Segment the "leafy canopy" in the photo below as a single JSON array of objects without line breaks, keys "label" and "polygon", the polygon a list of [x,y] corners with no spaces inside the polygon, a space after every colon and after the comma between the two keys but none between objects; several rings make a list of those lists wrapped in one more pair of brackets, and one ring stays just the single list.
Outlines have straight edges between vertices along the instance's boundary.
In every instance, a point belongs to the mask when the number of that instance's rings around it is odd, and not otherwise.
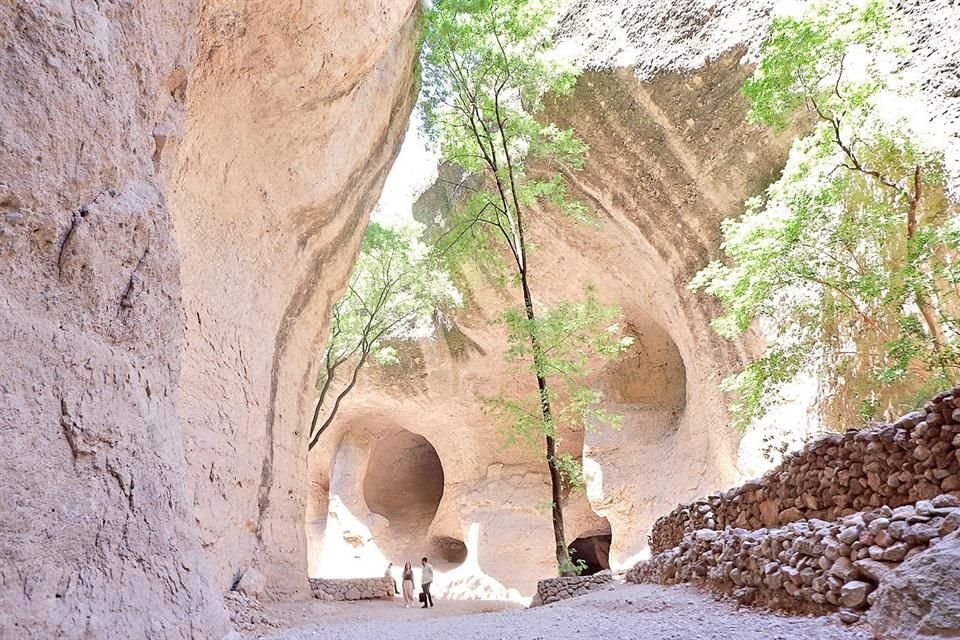
[{"label": "leafy canopy", "polygon": [[[571,430],[585,429],[593,431],[602,426],[619,429],[624,419],[601,408],[603,393],[585,383],[598,362],[614,359],[633,343],[633,338],[622,336],[622,314],[618,306],[601,304],[592,287],[587,287],[583,301],[578,303],[563,301],[543,311],[537,319],[531,321],[521,310],[511,309],[505,312],[503,321],[508,330],[506,358],[518,375],[531,372],[536,376],[551,379],[551,385],[546,392],[554,410],[549,417],[543,416],[539,391],[531,387],[526,393],[513,391],[485,399],[486,409],[509,420],[508,445],[519,443],[533,448],[540,444],[544,434],[548,434],[559,443],[563,441],[558,425]],[[565,484],[574,489],[582,488],[582,470],[578,461],[568,454],[557,454]],[[538,336],[540,354],[536,358],[529,339],[531,331]]]},{"label": "leafy canopy", "polygon": [[[453,283],[441,259],[419,239],[423,229],[417,224],[393,230],[371,222],[364,235],[360,251],[344,296],[333,306],[330,333],[317,383],[318,397],[309,434],[309,449],[313,448],[326,428],[332,423],[343,400],[356,384],[360,370],[371,360],[380,365],[397,364],[399,360],[395,345],[397,341],[424,339],[432,334],[437,322],[446,322],[446,311],[462,305],[462,296]],[[349,371],[349,377],[338,381],[337,376],[345,366]]]},{"label": "leafy canopy", "polygon": [[541,0],[435,0],[424,17],[422,102],[426,127],[439,142],[442,157],[474,178],[456,184],[464,204],[451,214],[437,245],[453,264],[469,262],[501,284],[513,283],[522,295],[522,307],[506,312],[504,319],[508,329],[508,360],[523,363],[537,384],[529,397],[505,392],[492,402],[496,410],[511,418],[514,433],[545,443],[545,460],[550,471],[553,519],[558,567],[562,575],[577,571],[564,541],[561,484],[579,482],[580,473],[573,457],[557,454],[558,424],[577,429],[590,417],[601,420],[600,394],[584,383],[590,351],[599,356],[612,355],[617,338],[596,326],[604,321],[611,326],[620,312],[600,306],[591,295],[581,304],[561,303],[545,309],[535,299],[528,256],[536,248],[528,218],[548,207],[581,222],[590,221],[582,204],[568,196],[566,176],[583,166],[587,146],[570,131],[554,126],[542,113],[543,94],[565,95],[573,89],[576,73],[552,59],[548,25],[551,7]]},{"label": "leafy canopy", "polygon": [[898,106],[910,105],[911,90],[896,73],[902,62],[892,24],[881,2],[817,5],[802,17],[775,19],[755,73],[744,86],[752,121],[779,129],[791,124],[804,109],[814,120],[813,132],[795,142],[782,176],[761,195],[749,201],[742,216],[722,224],[724,261],[710,263],[690,284],[720,299],[725,312],[713,323],[718,332],[732,340],[757,321],[769,340],[766,351],[723,385],[738,397],[733,406],[735,421],[743,429],[780,400],[782,387],[804,375],[818,379],[820,407],[837,427],[851,426],[866,418],[891,416],[930,388],[949,384],[957,370],[958,244],[956,208],[946,199],[941,154]]},{"label": "leafy canopy", "polygon": [[[551,59],[552,44],[547,27],[551,13],[549,4],[538,0],[449,0],[435,2],[425,17],[421,104],[427,131],[439,142],[442,159],[462,167],[468,174],[485,176],[480,185],[462,187],[470,193],[451,218],[441,244],[453,259],[466,259],[503,277],[501,257],[506,251],[518,272],[526,268],[521,238],[523,209],[544,202],[579,221],[589,220],[582,203],[568,197],[564,172],[582,168],[586,146],[570,129],[562,129],[538,117],[544,94],[567,95],[577,81],[574,70]],[[529,172],[527,167],[536,164],[538,172]]]}]

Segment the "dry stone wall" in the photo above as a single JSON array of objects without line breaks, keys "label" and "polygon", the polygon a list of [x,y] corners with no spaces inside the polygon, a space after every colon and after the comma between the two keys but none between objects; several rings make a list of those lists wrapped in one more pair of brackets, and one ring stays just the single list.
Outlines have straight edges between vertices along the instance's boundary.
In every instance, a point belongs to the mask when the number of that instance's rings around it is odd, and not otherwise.
[{"label": "dry stone wall", "polygon": [[[884,579],[898,571],[898,567],[946,540],[955,540],[960,529],[960,486],[957,482],[960,465],[960,386],[938,395],[923,408],[892,423],[824,437],[789,457],[760,479],[678,508],[657,522],[651,535],[652,559],[637,564],[628,574],[628,581],[664,583],[697,582],[747,604],[756,603],[791,611],[822,613],[840,609],[843,620],[856,621],[884,590]],[[958,611],[944,615],[960,625]]]},{"label": "dry stone wall", "polygon": [[679,545],[687,533],[702,529],[721,530],[728,526],[750,530],[781,525],[802,519],[835,520],[844,516],[882,506],[896,507],[960,490],[960,389],[960,385],[951,392],[938,395],[921,410],[905,415],[892,424],[881,424],[862,430],[829,435],[811,443],[802,450],[785,458],[783,462],[759,479],[677,508],[657,521],[650,536],[651,551],[657,553]]},{"label": "dry stone wall", "polygon": [[831,522],[815,519],[792,522],[781,528],[748,530],[730,527],[721,530],[703,529],[686,534],[679,545],[635,566],[628,574],[628,581],[668,584],[699,581],[714,590],[733,595],[745,604],[758,603],[786,610],[822,613],[838,607],[856,611],[873,604],[873,593],[886,575],[901,563],[923,552],[960,528],[960,498],[947,494],[911,505],[855,513]]},{"label": "dry stone wall", "polygon": [[608,569],[589,576],[579,576],[561,577],[545,579],[538,582],[537,592],[530,606],[536,606],[548,604],[562,600],[584,595],[592,591],[603,589],[612,582],[612,574]]},{"label": "dry stone wall", "polygon": [[395,594],[396,585],[393,579],[388,577],[381,578],[335,579],[310,579],[310,586],[314,597],[324,600],[347,601],[378,599],[392,599]]}]

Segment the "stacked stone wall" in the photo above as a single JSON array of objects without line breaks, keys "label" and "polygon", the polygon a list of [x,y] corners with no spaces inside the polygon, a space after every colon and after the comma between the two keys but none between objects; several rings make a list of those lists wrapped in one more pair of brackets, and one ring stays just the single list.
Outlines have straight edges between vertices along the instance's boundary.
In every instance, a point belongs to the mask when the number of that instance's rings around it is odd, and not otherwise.
[{"label": "stacked stone wall", "polygon": [[892,423],[820,438],[759,479],[678,508],[658,520],[649,539],[654,556],[632,568],[627,581],[669,584],[695,582],[749,604],[756,603],[796,612],[825,613],[839,609],[849,622],[874,603],[876,589],[893,569],[947,538],[956,539],[960,532],[960,385],[951,392],[938,395],[920,411],[911,413]]},{"label": "stacked stone wall", "polygon": [[392,599],[395,594],[395,584],[392,578],[383,577],[379,578],[337,579],[309,579],[311,590],[314,597],[322,600],[349,601],[379,599]]},{"label": "stacked stone wall", "polygon": [[612,574],[608,569],[589,576],[573,576],[544,579],[538,582],[537,592],[530,606],[544,605],[562,600],[583,595],[604,588],[612,582]]},{"label": "stacked stone wall", "polygon": [[906,415],[894,422],[843,434],[831,434],[812,442],[801,451],[787,456],[782,463],[759,479],[750,481],[739,487],[678,507],[655,523],[649,540],[652,553],[658,553],[679,545],[687,533],[701,529],[721,530],[732,527],[750,530],[780,526],[803,519],[813,518],[830,521],[858,512],[871,510],[883,506],[898,507],[960,490],[960,389],[959,385],[952,392],[939,394],[921,410]]},{"label": "stacked stone wall", "polygon": [[627,575],[627,581],[667,584],[698,581],[713,590],[733,596],[745,604],[755,603],[795,612],[826,613],[839,607],[853,611],[867,608],[873,601],[873,594],[883,577],[903,562],[937,544],[945,537],[960,529],[960,498],[954,495],[941,495],[932,500],[893,508],[887,507],[849,515],[832,522],[812,519],[790,523],[781,528],[749,530],[729,527],[721,531],[704,529],[686,534],[679,545],[635,566]]}]

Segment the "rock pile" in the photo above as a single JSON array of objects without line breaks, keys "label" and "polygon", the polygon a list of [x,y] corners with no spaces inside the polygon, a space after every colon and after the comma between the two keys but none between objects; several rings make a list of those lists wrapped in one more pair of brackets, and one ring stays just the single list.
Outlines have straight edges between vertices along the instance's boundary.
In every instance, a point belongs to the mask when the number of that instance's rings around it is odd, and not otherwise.
[{"label": "rock pile", "polygon": [[238,631],[252,631],[264,628],[277,628],[281,625],[266,614],[260,601],[255,597],[246,595],[237,591],[230,591],[224,594],[224,601],[229,612],[230,620]]},{"label": "rock pile", "polygon": [[679,545],[687,533],[702,529],[722,530],[728,527],[752,530],[781,526],[804,518],[831,521],[885,505],[896,507],[930,499],[942,493],[960,491],[960,390],[959,386],[937,396],[921,410],[905,415],[893,423],[845,433],[828,435],[811,443],[802,450],[786,457],[782,463],[759,479],[748,482],[741,486],[677,508],[657,521],[650,536],[651,552],[658,553]]},{"label": "rock pile", "polygon": [[612,574],[608,569],[592,575],[586,576],[559,577],[540,580],[537,587],[537,592],[532,601],[530,606],[536,606],[548,604],[562,600],[587,594],[589,592],[604,588],[612,582]]},{"label": "rock pile", "polygon": [[698,580],[713,590],[732,595],[745,604],[756,602],[786,610],[822,613],[837,608],[860,610],[872,604],[875,590],[883,577],[901,563],[937,544],[944,537],[960,529],[960,498],[953,495],[940,495],[932,500],[894,508],[887,507],[845,516],[833,522],[811,519],[790,523],[781,528],[749,530],[728,527],[721,531],[704,529],[686,534],[680,545],[635,566],[628,574],[627,581],[671,584]]},{"label": "rock pile", "polygon": [[392,578],[382,577],[378,578],[340,579],[310,579],[310,586],[314,597],[323,600],[348,601],[376,599],[392,599],[395,594],[395,584]]}]

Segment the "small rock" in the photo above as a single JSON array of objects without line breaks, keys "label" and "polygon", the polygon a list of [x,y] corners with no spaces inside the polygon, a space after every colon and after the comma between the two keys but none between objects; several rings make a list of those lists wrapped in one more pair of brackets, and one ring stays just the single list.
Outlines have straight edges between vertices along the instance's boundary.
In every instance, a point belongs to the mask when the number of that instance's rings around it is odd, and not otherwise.
[{"label": "small rock", "polygon": [[845,606],[851,609],[855,609],[863,607],[866,603],[868,594],[873,590],[873,585],[859,580],[856,580],[845,583],[841,589],[841,603]]},{"label": "small rock", "polygon": [[856,623],[860,621],[861,617],[858,613],[849,609],[841,609],[839,613],[839,617],[841,621],[845,624],[851,625]]},{"label": "small rock", "polygon": [[266,577],[255,568],[251,567],[245,570],[237,584],[235,590],[246,595],[259,598],[266,592]]}]

